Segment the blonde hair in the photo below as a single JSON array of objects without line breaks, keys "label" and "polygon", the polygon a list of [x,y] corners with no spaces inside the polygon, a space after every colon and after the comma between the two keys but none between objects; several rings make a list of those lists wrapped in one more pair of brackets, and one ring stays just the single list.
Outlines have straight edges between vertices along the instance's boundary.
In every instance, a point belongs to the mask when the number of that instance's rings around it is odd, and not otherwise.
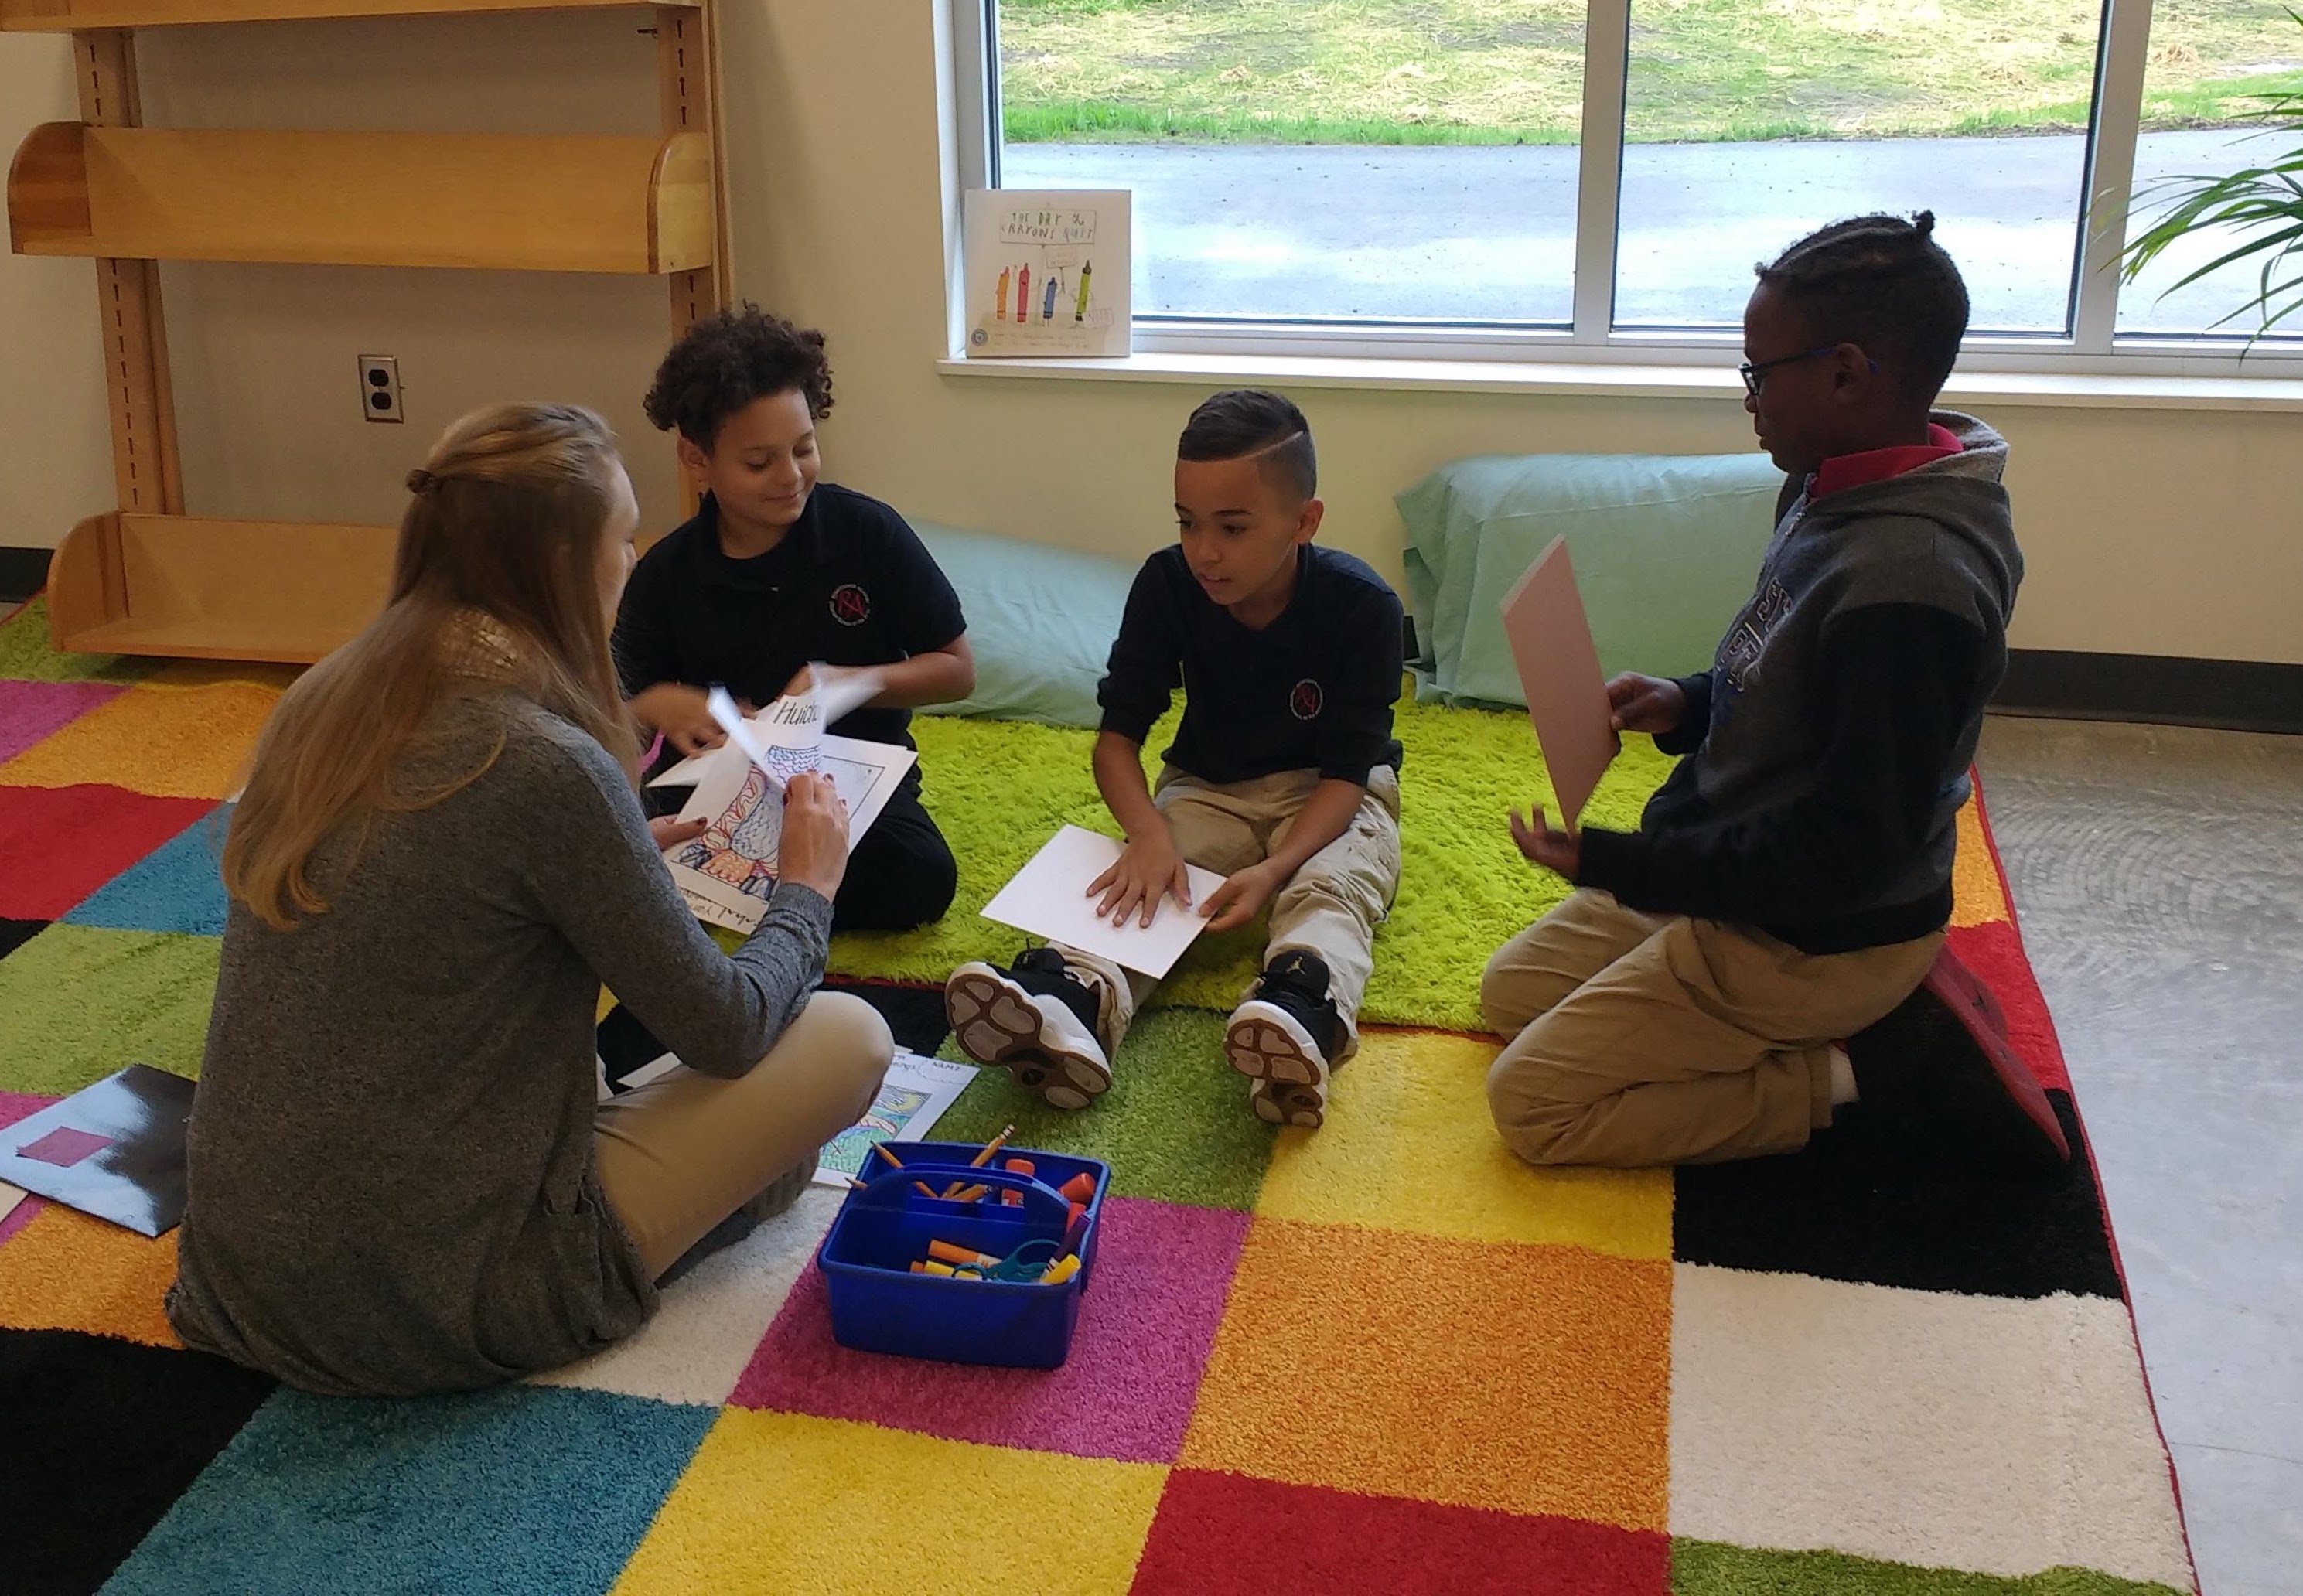
[{"label": "blonde hair", "polygon": [[471,769],[415,786],[401,772],[406,756],[424,745],[435,710],[448,700],[510,688],[585,730],[633,773],[637,755],[613,669],[601,576],[620,461],[610,429],[595,413],[573,406],[509,404],[471,413],[449,427],[408,482],[412,496],[401,521],[390,600],[373,623],[302,676],[282,698],[261,733],[223,853],[226,891],[275,928],[328,908],[311,867],[316,850],[346,826],[355,827],[349,871],[376,815],[436,805],[484,773],[502,752],[502,739]]}]

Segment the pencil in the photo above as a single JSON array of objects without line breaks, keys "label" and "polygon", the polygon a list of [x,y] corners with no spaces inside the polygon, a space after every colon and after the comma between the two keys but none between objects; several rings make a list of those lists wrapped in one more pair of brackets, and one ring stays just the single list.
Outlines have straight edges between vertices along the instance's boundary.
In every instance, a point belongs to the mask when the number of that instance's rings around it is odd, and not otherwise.
[{"label": "pencil", "polygon": [[[983,1168],[1001,1149],[1017,1128],[1012,1123],[1005,1127],[972,1159],[968,1168]],[[962,1182],[955,1180],[948,1185],[943,1194],[945,1199],[964,1201],[970,1200],[957,1195],[963,1189]]]},{"label": "pencil", "polygon": [[873,1152],[892,1167],[900,1169],[906,1166],[890,1152],[883,1142],[875,1141],[871,1144]]},{"label": "pencil", "polygon": [[980,1168],[985,1166],[1002,1148],[1014,1133],[1017,1127],[1011,1123],[1003,1128],[971,1161],[970,1168]]}]

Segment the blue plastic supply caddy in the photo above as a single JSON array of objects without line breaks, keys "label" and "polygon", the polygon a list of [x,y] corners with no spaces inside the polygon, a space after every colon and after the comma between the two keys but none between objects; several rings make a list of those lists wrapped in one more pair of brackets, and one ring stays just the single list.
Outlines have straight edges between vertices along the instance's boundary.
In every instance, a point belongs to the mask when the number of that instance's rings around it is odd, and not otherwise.
[{"label": "blue plastic supply caddy", "polygon": [[[849,1193],[819,1251],[836,1342],[849,1348],[941,1361],[1028,1368],[1059,1367],[1067,1355],[1081,1298],[1091,1280],[1110,1168],[1100,1161],[1023,1148],[1005,1148],[983,1168],[969,1168],[982,1144],[924,1143],[888,1144],[905,1165],[898,1170],[874,1157],[865,1167],[871,1178]],[[932,1238],[1003,1259],[1025,1242],[1044,1239],[1059,1244],[1049,1259],[1076,1250],[1080,1271],[1059,1286],[913,1274],[909,1265],[925,1257]],[[1074,1247],[1063,1248],[1071,1207],[1058,1188],[1083,1172],[1096,1181]],[[913,1186],[917,1179],[937,1191],[961,1177],[992,1187],[992,1199],[967,1203],[923,1196]],[[1032,1161],[1035,1172],[1027,1178],[1001,1168],[1009,1157]],[[1020,1206],[994,1200],[1003,1189],[1021,1193]]]}]

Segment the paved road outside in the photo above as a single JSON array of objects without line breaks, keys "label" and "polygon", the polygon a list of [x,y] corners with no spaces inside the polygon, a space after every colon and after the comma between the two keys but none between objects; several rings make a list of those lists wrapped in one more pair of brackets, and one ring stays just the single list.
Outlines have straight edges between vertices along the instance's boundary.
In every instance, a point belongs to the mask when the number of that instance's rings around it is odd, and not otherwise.
[{"label": "paved road outside", "polygon": [[[1014,144],[1004,151],[1002,182],[1008,187],[1131,189],[1135,192],[1137,312],[1565,322],[1568,318],[1578,154],[1573,148]],[[1863,211],[1931,209],[1969,283],[1977,328],[2061,331],[2071,280],[2086,141],[2076,136],[1632,146],[1625,151],[1617,305],[1620,324],[1738,324],[1754,263],[1822,222]],[[2122,292],[2127,328],[2200,329],[2244,300],[2252,274],[2229,270],[2155,305],[2155,291],[2213,254],[2201,243],[2185,262]],[[2145,135],[2138,149],[2138,181],[2268,162],[2287,140],[2240,130]]]}]

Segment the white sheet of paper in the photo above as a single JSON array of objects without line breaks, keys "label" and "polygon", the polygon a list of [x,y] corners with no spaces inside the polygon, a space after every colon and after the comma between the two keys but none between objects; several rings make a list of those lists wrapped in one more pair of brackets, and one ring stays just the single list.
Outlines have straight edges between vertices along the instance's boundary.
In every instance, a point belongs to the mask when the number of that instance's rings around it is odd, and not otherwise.
[{"label": "white sheet of paper", "polygon": [[0,1182],[0,1220],[4,1220],[24,1199],[27,1194],[18,1187]]},{"label": "white sheet of paper", "polygon": [[[730,742],[767,775],[772,791],[782,792],[787,775],[724,688],[714,686],[707,694],[707,710]],[[804,738],[784,746],[801,757],[819,748],[821,739],[811,691],[797,701],[807,730]],[[777,708],[789,708],[796,703],[793,698],[779,699]]]},{"label": "white sheet of paper", "polygon": [[874,1142],[920,1142],[976,1076],[974,1067],[898,1050],[872,1105],[862,1119],[822,1147],[814,1183],[842,1187],[863,1174]]},{"label": "white sheet of paper", "polygon": [[1579,815],[1620,747],[1595,646],[1575,582],[1565,537],[1556,537],[1502,602],[1503,622],[1565,828],[1575,831]]},{"label": "white sheet of paper", "polygon": [[[884,672],[873,667],[833,667],[812,665],[818,726],[829,728],[878,696],[885,685]],[[703,780],[708,769],[728,745],[685,758],[648,781],[649,787],[695,785]],[[747,718],[753,726],[772,719],[780,706],[792,703],[795,696],[788,696]],[[716,720],[720,713],[707,694],[707,707],[712,707]]]},{"label": "white sheet of paper", "polygon": [[1164,976],[1208,923],[1197,909],[1223,882],[1223,875],[1195,866],[1187,866],[1194,907],[1185,908],[1163,896],[1150,927],[1142,925],[1140,908],[1118,926],[1095,914],[1096,900],[1086,896],[1089,884],[1120,857],[1120,842],[1080,827],[1067,825],[1039,850],[983,910],[984,917],[1107,958],[1126,968],[1156,977]]}]

